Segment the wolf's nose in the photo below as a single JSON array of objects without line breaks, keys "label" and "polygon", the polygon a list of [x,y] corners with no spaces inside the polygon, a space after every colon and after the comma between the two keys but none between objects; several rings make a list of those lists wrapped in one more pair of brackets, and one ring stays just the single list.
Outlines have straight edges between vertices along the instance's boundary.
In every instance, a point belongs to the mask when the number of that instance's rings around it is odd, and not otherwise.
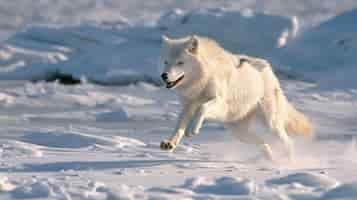
[{"label": "wolf's nose", "polygon": [[162,73],[161,76],[161,78],[165,81],[169,80],[168,79],[168,73]]}]

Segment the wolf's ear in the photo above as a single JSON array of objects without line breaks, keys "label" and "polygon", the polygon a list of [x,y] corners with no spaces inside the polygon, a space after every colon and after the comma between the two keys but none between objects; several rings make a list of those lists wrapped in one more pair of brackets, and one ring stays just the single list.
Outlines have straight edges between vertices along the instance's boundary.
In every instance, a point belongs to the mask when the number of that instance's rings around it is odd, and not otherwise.
[{"label": "wolf's ear", "polygon": [[162,35],[161,37],[162,43],[168,43],[172,40],[170,39],[165,35]]},{"label": "wolf's ear", "polygon": [[196,35],[192,35],[190,38],[189,42],[188,51],[193,54],[196,54],[198,50],[199,41],[197,36]]}]

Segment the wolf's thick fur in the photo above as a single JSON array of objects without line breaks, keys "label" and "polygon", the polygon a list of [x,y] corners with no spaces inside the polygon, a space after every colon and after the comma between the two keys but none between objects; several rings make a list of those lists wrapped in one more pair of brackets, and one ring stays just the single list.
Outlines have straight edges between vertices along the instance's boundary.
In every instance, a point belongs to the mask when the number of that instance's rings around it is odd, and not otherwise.
[{"label": "wolf's thick fur", "polygon": [[268,158],[272,159],[272,152],[270,146],[257,134],[256,123],[261,124],[280,138],[286,147],[291,158],[293,148],[293,144],[288,134],[294,133],[308,136],[312,135],[312,128],[307,118],[290,104],[285,96],[275,75],[269,63],[265,60],[244,55],[235,55],[225,50],[213,40],[203,37],[193,36],[177,39],[170,39],[164,36],[160,59],[160,63],[163,68],[162,76],[168,87],[176,90],[180,97],[183,105],[183,110],[174,133],[170,139],[161,142],[161,149],[174,150],[183,136],[191,136],[198,133],[205,118],[221,122],[233,131],[235,136],[243,142],[257,145]]}]

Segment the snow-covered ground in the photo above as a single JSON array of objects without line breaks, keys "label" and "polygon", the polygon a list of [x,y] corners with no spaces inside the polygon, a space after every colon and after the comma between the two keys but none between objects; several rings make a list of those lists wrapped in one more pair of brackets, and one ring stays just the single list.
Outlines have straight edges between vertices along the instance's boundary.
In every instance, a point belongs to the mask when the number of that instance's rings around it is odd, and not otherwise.
[{"label": "snow-covered ground", "polygon": [[[15,0],[0,2],[0,36],[4,39],[0,46],[0,199],[85,199],[89,200],[140,199],[231,199],[306,200],[357,199],[357,88],[355,52],[357,48],[356,10],[344,12],[356,6],[355,0],[331,1],[283,1],[277,0],[247,1],[146,1],[96,1],[92,0],[68,1],[43,1],[24,3]],[[281,155],[275,164],[263,161],[255,148],[236,141],[220,124],[206,123],[200,135],[184,140],[172,154],[159,149],[159,142],[171,134],[181,107],[174,92],[161,87],[157,65],[161,35],[180,36],[191,33],[208,36],[217,40],[226,48],[234,52],[258,56],[270,60],[281,78],[283,87],[291,101],[311,118],[315,127],[316,137],[312,140],[296,138],[296,163],[290,163]],[[40,80],[51,79],[56,75],[68,75],[75,79],[81,80],[83,84],[66,86],[55,82],[45,82]],[[279,143],[273,146],[276,152],[280,152],[281,148]],[[203,6],[210,9],[195,9]],[[173,7],[181,9],[168,10]]]},{"label": "snow-covered ground", "polygon": [[297,163],[290,164],[283,156],[274,165],[261,160],[256,149],[233,140],[228,132],[217,124],[208,123],[199,135],[191,139],[186,139],[173,154],[159,150],[159,141],[171,134],[180,106],[175,96],[171,91],[144,83],[122,87],[105,87],[87,83],[75,86],[64,86],[57,83],[39,83],[7,82],[1,81],[1,100],[0,121],[2,129],[0,144],[1,149],[0,174],[0,199],[30,198],[37,199],[177,199],[214,199],[218,198],[235,199],[333,199],[338,196],[354,199],[357,194],[356,186],[357,177],[356,142],[357,92],[319,92],[314,85],[302,82],[284,81],[284,86],[290,99],[311,117],[316,127],[316,138],[312,141],[297,140]]}]

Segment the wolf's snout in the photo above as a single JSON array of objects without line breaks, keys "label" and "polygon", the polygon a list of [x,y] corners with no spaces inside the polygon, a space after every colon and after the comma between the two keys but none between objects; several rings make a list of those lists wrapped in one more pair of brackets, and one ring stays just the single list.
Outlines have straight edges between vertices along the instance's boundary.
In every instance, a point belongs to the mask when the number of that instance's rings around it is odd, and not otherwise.
[{"label": "wolf's snout", "polygon": [[168,80],[168,73],[162,73],[161,76],[161,77],[166,83]]}]

